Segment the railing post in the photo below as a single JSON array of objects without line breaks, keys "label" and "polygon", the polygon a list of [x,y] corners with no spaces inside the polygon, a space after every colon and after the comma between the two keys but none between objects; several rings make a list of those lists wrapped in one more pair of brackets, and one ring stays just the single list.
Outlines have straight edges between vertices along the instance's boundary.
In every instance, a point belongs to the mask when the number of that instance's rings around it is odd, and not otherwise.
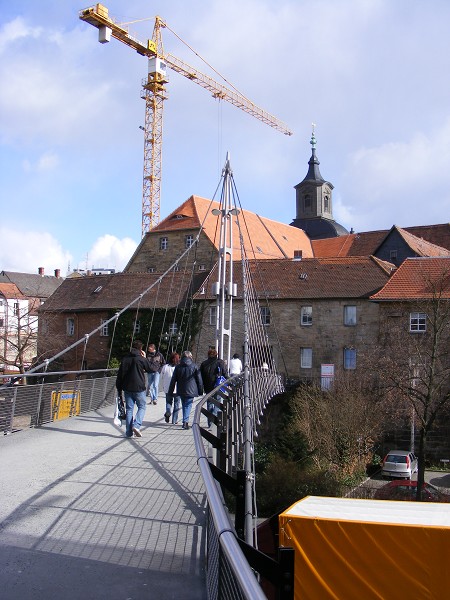
[{"label": "railing post", "polygon": [[277,595],[277,600],[293,600],[294,596],[294,560],[295,556],[294,549],[289,547],[289,548],[278,548],[279,580]]},{"label": "railing post", "polygon": [[247,472],[244,470],[238,470],[236,473],[237,486],[237,490],[235,508],[235,529],[238,537],[244,540],[245,538],[245,489]]}]

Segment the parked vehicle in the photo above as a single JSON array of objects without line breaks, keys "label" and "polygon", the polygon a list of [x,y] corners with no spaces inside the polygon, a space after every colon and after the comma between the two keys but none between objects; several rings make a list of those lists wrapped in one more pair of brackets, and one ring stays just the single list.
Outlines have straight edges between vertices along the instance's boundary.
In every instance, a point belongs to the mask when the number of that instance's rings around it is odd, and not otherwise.
[{"label": "parked vehicle", "polygon": [[418,468],[418,461],[415,455],[411,451],[399,450],[391,450],[386,456],[383,461],[381,473],[382,477],[403,478],[411,480],[413,474],[417,472]]},{"label": "parked vehicle", "polygon": [[[376,491],[374,497],[375,499],[412,501],[416,499],[417,485],[417,481],[410,481],[394,480],[384,485]],[[444,493],[436,487],[429,483],[424,482],[422,490],[422,500],[432,502],[450,502],[450,495]]]}]

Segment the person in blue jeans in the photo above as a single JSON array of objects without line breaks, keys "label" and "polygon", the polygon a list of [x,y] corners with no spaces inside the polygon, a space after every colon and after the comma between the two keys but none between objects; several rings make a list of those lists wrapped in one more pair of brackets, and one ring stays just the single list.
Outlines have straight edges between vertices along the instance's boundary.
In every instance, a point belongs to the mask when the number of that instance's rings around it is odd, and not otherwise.
[{"label": "person in blue jeans", "polygon": [[[116,386],[118,394],[124,396],[126,408],[126,437],[130,438],[134,436],[138,438],[142,437],[141,429],[146,409],[146,394],[147,378],[146,373],[151,372],[151,366],[142,349],[143,345],[141,341],[135,340],[129,354],[122,359],[118,372],[116,380]],[[135,406],[137,406],[137,411],[135,416],[133,416]]]},{"label": "person in blue jeans", "polygon": [[[173,396],[168,393],[172,376],[176,365],[179,364],[180,358],[179,354],[175,352],[172,352],[168,359],[167,363],[163,367],[160,376],[161,385],[163,390],[166,395],[166,409],[164,414],[165,422],[168,424],[172,416],[172,424],[178,424],[178,418],[181,405],[181,400],[176,391],[176,387],[175,387]],[[173,412],[172,409],[172,404],[173,406]]]},{"label": "person in blue jeans", "polygon": [[194,362],[190,351],[184,351],[181,357],[180,364],[176,365],[173,373],[168,392],[172,396],[176,385],[177,393],[181,397],[182,410],[182,429],[189,429],[189,418],[194,398],[203,394],[203,383],[200,371],[198,367]]},{"label": "person in blue jeans", "polygon": [[151,397],[149,403],[157,404],[159,386],[160,374],[165,361],[163,356],[156,348],[155,344],[151,343],[148,347],[147,358],[149,360],[151,367],[151,371],[148,375],[147,396]]}]

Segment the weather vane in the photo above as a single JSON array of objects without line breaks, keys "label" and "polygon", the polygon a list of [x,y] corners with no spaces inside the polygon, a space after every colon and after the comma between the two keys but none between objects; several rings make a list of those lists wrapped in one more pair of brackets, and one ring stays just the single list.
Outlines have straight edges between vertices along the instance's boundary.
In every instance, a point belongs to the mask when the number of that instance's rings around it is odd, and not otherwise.
[{"label": "weather vane", "polygon": [[313,149],[315,149],[316,146],[315,131],[316,124],[313,121],[312,126],[312,134],[310,143]]}]

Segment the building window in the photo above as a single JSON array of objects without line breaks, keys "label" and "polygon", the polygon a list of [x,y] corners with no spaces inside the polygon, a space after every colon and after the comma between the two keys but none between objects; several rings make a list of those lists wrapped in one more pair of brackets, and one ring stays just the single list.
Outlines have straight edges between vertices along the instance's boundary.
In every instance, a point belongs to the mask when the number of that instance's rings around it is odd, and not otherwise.
[{"label": "building window", "polygon": [[410,332],[426,332],[426,323],[427,315],[424,313],[414,312],[410,314]]},{"label": "building window", "polygon": [[356,326],[356,306],[352,305],[347,305],[345,306],[344,307],[344,325],[349,326]]},{"label": "building window", "polygon": [[206,270],[206,266],[204,264],[200,264],[198,268],[199,271],[204,271]]},{"label": "building window", "polygon": [[190,234],[185,236],[185,248],[189,248],[193,245],[194,239],[193,235]]},{"label": "building window", "polygon": [[356,349],[352,348],[344,348],[344,369],[347,370],[352,370],[356,369]]},{"label": "building window", "polygon": [[324,212],[328,212],[330,211],[329,204],[329,196],[325,195],[324,198]]},{"label": "building window", "polygon": [[301,368],[305,368],[309,369],[312,368],[312,348],[301,348],[300,353],[300,364]]},{"label": "building window", "polygon": [[167,250],[168,248],[168,238],[166,237],[161,237],[160,240],[160,250]]},{"label": "building window", "polygon": [[100,330],[100,336],[108,336],[109,334],[109,324],[107,319],[102,319],[101,322],[102,326]]},{"label": "building window", "polygon": [[1,318],[0,316],[0,328],[4,328],[4,318]]},{"label": "building window", "polygon": [[270,325],[271,316],[270,312],[270,308],[266,306],[261,306],[260,309],[261,321],[264,326]]},{"label": "building window", "polygon": [[152,273],[156,272],[156,271],[155,267],[147,267],[147,271],[148,273]]},{"label": "building window", "polygon": [[312,325],[312,306],[302,306],[301,309],[301,317],[300,324],[303,326],[308,326]]},{"label": "building window", "polygon": [[217,306],[211,306],[209,310],[209,325],[216,325],[217,315]]},{"label": "building window", "polygon": [[311,198],[310,194],[305,194],[304,197],[304,209],[306,210],[310,210],[311,208],[312,203],[311,202]]},{"label": "building window", "polygon": [[390,250],[390,259],[392,260],[396,260],[397,258],[397,251],[396,249],[394,250]]},{"label": "building window", "polygon": [[69,336],[73,336],[75,333],[75,322],[74,318],[67,318],[66,327],[67,335]]},{"label": "building window", "polygon": [[141,324],[139,320],[137,320],[134,325],[134,334],[140,334],[141,330]]}]

